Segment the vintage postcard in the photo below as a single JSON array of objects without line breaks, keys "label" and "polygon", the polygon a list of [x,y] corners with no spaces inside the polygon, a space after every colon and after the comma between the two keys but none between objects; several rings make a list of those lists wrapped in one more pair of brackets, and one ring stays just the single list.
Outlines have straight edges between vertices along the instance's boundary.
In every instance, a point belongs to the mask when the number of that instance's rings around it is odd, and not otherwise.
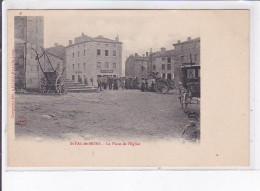
[{"label": "vintage postcard", "polygon": [[77,167],[84,168],[101,167],[170,168],[209,167],[250,167],[249,80],[249,10],[7,10],[8,38],[8,128],[7,132],[8,146],[8,167]]}]

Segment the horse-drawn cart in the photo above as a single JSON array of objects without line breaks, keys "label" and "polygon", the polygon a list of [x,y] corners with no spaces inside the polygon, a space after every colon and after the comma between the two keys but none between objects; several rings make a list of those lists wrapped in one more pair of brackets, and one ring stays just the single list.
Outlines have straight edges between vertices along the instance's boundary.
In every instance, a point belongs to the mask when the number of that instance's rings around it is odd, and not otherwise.
[{"label": "horse-drawn cart", "polygon": [[[42,49],[42,54],[38,54],[36,50],[32,48],[35,52],[36,54],[36,58],[37,62],[39,65],[44,76],[40,79],[40,90],[42,94],[46,94],[49,93],[50,90],[54,91],[59,94],[62,95],[66,93],[67,87],[65,79],[62,76],[63,73],[65,69],[64,67],[60,75],[58,72],[59,71],[57,71],[60,66],[58,66],[54,71],[54,69],[46,52]],[[46,72],[44,71],[40,62],[40,58],[42,57],[47,58],[47,60],[51,67],[52,71],[50,72]]]},{"label": "horse-drawn cart", "polygon": [[185,112],[187,112],[187,108],[189,104],[200,104],[200,65],[197,65],[190,63],[189,64],[185,65],[187,64],[182,65],[180,69],[180,79],[179,86],[180,84],[179,91],[179,97],[180,103]]}]

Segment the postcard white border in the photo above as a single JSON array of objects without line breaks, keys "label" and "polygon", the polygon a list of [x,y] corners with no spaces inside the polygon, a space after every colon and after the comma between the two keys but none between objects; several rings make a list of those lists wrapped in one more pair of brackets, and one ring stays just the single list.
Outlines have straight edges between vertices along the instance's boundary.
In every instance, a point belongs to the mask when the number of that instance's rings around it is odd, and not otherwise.
[{"label": "postcard white border", "polygon": [[259,101],[259,87],[255,84],[259,84],[259,78],[256,82],[257,75],[257,71],[259,71],[259,53],[259,36],[260,32],[258,24],[259,18],[259,2],[247,2],[243,1],[235,2],[195,2],[189,1],[175,2],[163,1],[165,2],[149,1],[80,1],[55,1],[41,1],[37,0],[33,1],[26,0],[22,1],[8,0],[3,3],[3,61],[2,68],[3,68],[2,95],[3,100],[2,103],[2,114],[3,118],[2,122],[3,154],[3,171],[24,170],[43,171],[70,170],[148,170],[159,170],[156,168],[73,168],[7,168],[7,138],[6,134],[7,122],[7,117],[6,113],[7,105],[7,87],[6,83],[7,79],[7,69],[6,65],[7,59],[7,39],[4,37],[7,36],[6,25],[7,20],[6,15],[8,9],[250,9],[250,111],[251,109],[250,118],[250,167],[246,167],[209,168],[166,168],[163,170],[224,170],[233,169],[246,170],[259,169],[259,148],[259,129],[256,128],[257,123],[259,126],[259,118],[255,117],[259,113],[258,109]]}]

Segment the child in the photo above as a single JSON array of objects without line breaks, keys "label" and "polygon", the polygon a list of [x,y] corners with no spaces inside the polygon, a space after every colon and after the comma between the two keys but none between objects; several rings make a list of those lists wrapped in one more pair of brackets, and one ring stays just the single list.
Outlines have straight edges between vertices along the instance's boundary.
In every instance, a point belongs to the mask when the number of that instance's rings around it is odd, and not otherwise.
[{"label": "child", "polygon": [[189,124],[185,126],[185,127],[182,133],[182,138],[188,139],[193,141],[195,142],[200,140],[200,131],[199,118],[197,114],[195,113],[190,113],[189,115],[188,113],[189,123]]}]

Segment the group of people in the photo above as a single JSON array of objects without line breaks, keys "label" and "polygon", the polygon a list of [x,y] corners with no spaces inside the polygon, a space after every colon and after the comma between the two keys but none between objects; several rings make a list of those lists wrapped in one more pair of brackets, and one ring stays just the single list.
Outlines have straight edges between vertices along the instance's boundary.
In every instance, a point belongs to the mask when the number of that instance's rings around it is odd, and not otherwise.
[{"label": "group of people", "polygon": [[136,77],[124,77],[123,80],[125,85],[125,89],[138,89],[139,83],[140,85],[138,78]]},{"label": "group of people", "polygon": [[137,77],[120,77],[120,78],[113,76],[115,77],[109,76],[99,76],[97,79],[98,87],[100,90],[100,91],[108,89],[111,90],[118,90],[119,88],[124,89],[138,89],[140,83]]},{"label": "group of people", "polygon": [[100,90],[101,92],[103,88],[104,89],[107,90],[105,89],[113,90],[111,89],[115,90],[118,90],[119,84],[119,78],[117,77],[103,76],[99,76],[98,78],[97,76],[97,81],[98,87]]},{"label": "group of people", "polygon": [[141,91],[148,91],[155,92],[155,85],[154,80],[151,80],[151,83],[149,87],[148,84],[148,80],[143,77],[141,83]]}]

